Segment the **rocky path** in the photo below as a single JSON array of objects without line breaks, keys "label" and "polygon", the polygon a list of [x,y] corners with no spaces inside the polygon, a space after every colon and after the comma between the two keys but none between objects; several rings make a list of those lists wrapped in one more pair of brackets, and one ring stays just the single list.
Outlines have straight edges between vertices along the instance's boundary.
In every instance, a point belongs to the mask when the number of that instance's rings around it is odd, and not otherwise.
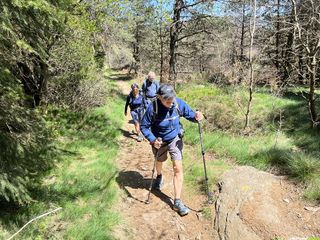
[{"label": "rocky path", "polygon": [[286,240],[306,240],[312,237],[318,237],[313,239],[320,240],[320,207],[303,200],[302,191],[292,182],[288,180],[283,176],[278,176],[258,170],[252,167],[242,166],[225,173],[221,178],[218,197],[215,205],[216,211],[215,224],[215,228],[219,233],[220,240],[232,240],[236,239],[255,240],[269,239]]}]

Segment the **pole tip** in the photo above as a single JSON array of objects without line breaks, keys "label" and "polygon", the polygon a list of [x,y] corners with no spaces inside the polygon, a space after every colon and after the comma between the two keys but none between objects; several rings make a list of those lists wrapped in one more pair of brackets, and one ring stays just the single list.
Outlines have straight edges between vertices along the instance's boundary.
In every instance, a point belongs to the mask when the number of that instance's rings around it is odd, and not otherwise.
[{"label": "pole tip", "polygon": [[213,204],[214,200],[213,202],[213,192],[208,192],[208,204]]}]

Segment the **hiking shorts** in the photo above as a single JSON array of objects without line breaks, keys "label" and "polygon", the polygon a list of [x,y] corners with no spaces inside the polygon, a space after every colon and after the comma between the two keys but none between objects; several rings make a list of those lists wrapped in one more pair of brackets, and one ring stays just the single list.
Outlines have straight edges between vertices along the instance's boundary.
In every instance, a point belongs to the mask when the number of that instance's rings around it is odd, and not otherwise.
[{"label": "hiking shorts", "polygon": [[130,112],[131,114],[132,119],[134,123],[134,124],[139,123],[141,122],[143,113],[143,109],[139,108],[139,109],[134,110]]},{"label": "hiking shorts", "polygon": [[159,150],[152,146],[152,150],[155,157],[157,161],[163,162],[167,160],[167,153],[169,152],[172,161],[178,160],[182,160],[182,155],[183,143],[182,139],[178,136],[176,136],[173,140],[168,143],[164,142],[160,148]]}]

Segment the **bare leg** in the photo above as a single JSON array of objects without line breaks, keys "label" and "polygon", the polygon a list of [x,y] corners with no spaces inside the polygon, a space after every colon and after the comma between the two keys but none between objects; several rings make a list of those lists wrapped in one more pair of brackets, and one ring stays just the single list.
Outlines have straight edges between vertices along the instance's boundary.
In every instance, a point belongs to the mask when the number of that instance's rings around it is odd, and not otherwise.
[{"label": "bare leg", "polygon": [[173,178],[174,190],[174,195],[175,199],[180,199],[182,190],[183,180],[183,170],[182,161],[180,160],[175,160],[171,162],[173,162],[174,180]]},{"label": "bare leg", "polygon": [[156,169],[157,175],[161,175],[162,173],[162,166],[163,162],[156,161]]},{"label": "bare leg", "polygon": [[134,124],[137,135],[141,134],[140,133],[140,124],[138,123],[136,123]]}]

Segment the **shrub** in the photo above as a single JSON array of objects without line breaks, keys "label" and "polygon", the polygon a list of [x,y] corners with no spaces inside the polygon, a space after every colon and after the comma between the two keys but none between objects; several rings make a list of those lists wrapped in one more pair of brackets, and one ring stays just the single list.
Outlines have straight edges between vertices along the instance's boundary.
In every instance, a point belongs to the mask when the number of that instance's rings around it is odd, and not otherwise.
[{"label": "shrub", "polygon": [[64,34],[55,43],[50,50],[50,55],[49,59],[50,67],[49,69],[50,77],[48,84],[47,101],[56,105],[73,110],[82,111],[87,111],[93,107],[100,106],[105,102],[105,97],[107,88],[101,70],[97,61],[96,54],[92,46],[92,35],[95,30],[94,24],[89,19],[85,11],[78,9],[83,12],[83,17],[69,16],[69,20],[66,24],[66,28]]},{"label": "shrub", "polygon": [[52,163],[43,156],[48,150],[47,145],[50,140],[50,132],[47,128],[44,120],[40,117],[40,113],[35,109],[26,108],[23,104],[24,95],[21,87],[10,73],[7,69],[0,69],[0,120],[0,198],[22,204],[28,202],[31,198],[27,188],[37,181],[44,171],[49,169]]}]

